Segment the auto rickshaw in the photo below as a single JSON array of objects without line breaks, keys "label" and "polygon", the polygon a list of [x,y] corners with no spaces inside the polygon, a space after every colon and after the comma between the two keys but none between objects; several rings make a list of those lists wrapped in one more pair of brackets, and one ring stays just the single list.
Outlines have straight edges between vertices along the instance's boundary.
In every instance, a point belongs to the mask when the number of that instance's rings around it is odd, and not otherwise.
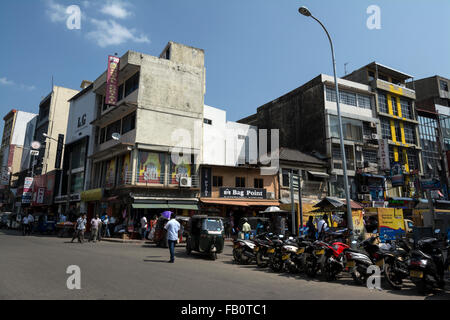
[{"label": "auto rickshaw", "polygon": [[189,256],[192,250],[209,255],[213,260],[217,259],[217,254],[222,253],[224,246],[224,228],[222,220],[224,218],[218,217],[212,217],[205,215],[195,215],[191,217],[188,226],[188,235],[186,241],[186,252]]}]

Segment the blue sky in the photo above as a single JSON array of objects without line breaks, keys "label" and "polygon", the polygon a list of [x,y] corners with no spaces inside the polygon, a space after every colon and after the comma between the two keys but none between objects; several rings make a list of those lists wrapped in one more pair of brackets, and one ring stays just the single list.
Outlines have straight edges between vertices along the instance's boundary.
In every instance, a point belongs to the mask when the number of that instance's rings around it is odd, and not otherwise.
[{"label": "blue sky", "polygon": [[[206,55],[207,85],[206,104],[227,110],[229,120],[237,120],[254,113],[257,107],[299,86],[321,73],[332,74],[328,41],[320,26],[312,19],[301,16],[296,9],[305,4],[329,29],[335,44],[338,75],[343,76],[345,62],[349,72],[374,60],[420,78],[438,74],[450,78],[450,1],[446,0],[304,0],[300,1],[282,0],[140,0],[117,1],[73,0],[17,0],[3,1],[0,13],[0,33],[3,45],[0,54],[0,109],[2,117],[12,108],[37,113],[39,100],[50,92],[52,75],[56,85],[77,89],[83,79],[93,80],[105,70],[107,55],[117,53],[121,55],[130,49],[158,56],[169,40],[204,49]],[[83,17],[80,30],[69,30],[66,26],[66,6],[79,5]],[[369,30],[365,24],[369,16],[366,11],[371,4],[381,8],[381,30]],[[114,30],[108,37],[104,34],[108,28]]]}]

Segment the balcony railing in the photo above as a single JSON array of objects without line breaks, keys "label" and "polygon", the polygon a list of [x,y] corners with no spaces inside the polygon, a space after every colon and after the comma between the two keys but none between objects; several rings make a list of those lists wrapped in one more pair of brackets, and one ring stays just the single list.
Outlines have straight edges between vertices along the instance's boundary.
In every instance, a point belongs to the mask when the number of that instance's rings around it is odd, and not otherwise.
[{"label": "balcony railing", "polygon": [[[105,179],[105,183],[104,188],[110,189],[116,187],[128,185],[141,186],[180,186],[187,187],[198,188],[200,184],[199,177],[198,175],[185,176],[186,175],[177,175],[155,174],[148,172],[142,174],[129,171],[120,176],[116,179],[115,175],[110,175]],[[181,185],[180,180],[185,177],[188,178],[187,184]]]},{"label": "balcony railing", "polygon": [[327,195],[327,184],[325,181],[321,182],[315,181],[304,181],[302,184],[302,195],[306,197],[316,197],[321,198]]}]

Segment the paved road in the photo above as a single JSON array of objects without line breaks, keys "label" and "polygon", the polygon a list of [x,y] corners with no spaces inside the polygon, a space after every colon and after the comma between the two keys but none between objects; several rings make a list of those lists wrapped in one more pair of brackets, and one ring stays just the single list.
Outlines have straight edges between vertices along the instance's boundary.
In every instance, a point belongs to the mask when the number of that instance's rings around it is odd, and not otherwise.
[{"label": "paved road", "polygon": [[[35,236],[25,237],[15,232],[0,230],[0,299],[191,299],[196,300],[229,299],[246,300],[279,299],[291,300],[306,299],[450,299],[450,292],[441,292],[425,297],[418,295],[412,284],[400,292],[371,290],[353,285],[349,277],[342,278],[332,283],[311,280],[303,276],[282,275],[258,269],[254,266],[240,266],[232,264],[231,246],[227,245],[224,253],[215,261],[211,261],[197,254],[186,256],[183,247],[177,247],[177,258],[175,264],[166,263],[169,257],[167,249],[158,248],[148,244],[127,244],[104,242],[97,243],[71,244],[68,239]],[[65,272],[69,265],[78,265],[81,269],[81,290],[68,290],[66,284],[69,275]]]}]

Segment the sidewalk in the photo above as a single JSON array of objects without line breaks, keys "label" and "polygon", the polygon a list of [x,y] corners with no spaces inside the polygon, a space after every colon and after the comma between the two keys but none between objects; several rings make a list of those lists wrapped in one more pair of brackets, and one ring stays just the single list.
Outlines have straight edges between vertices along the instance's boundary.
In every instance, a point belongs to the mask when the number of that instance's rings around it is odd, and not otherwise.
[{"label": "sidewalk", "polygon": [[[135,240],[129,239],[111,238],[101,238],[101,241],[112,242],[118,243],[135,244],[142,244],[140,245],[147,244],[154,244],[154,242],[147,240]],[[225,239],[225,242],[230,243],[234,242],[233,241],[233,239],[227,239],[229,238]],[[178,245],[183,245],[186,243],[184,242],[183,242]]]}]

